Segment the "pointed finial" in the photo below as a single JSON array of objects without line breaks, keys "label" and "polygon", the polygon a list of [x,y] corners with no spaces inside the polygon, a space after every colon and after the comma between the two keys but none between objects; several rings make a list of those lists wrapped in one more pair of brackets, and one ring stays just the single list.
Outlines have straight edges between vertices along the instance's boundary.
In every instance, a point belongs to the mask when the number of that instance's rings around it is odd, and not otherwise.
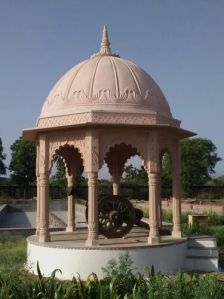
[{"label": "pointed finial", "polygon": [[106,25],[104,25],[103,30],[101,44],[100,50],[100,54],[104,55],[108,55],[112,54],[111,52],[109,39],[108,34],[108,30]]},{"label": "pointed finial", "polygon": [[91,58],[93,58],[99,56],[109,56],[120,57],[119,55],[111,52],[110,43],[109,39],[108,30],[106,25],[104,25],[102,35],[101,44],[100,49],[98,53],[92,55]]}]

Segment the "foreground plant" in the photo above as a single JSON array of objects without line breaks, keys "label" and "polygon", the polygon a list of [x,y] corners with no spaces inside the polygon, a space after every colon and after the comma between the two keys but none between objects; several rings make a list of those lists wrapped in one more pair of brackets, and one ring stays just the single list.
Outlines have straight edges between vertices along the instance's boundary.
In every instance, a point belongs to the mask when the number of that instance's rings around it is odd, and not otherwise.
[{"label": "foreground plant", "polygon": [[83,281],[78,277],[74,278],[70,281],[61,281],[56,278],[56,273],[62,273],[57,269],[53,271],[50,277],[45,278],[42,274],[38,264],[37,265],[37,276],[33,276],[22,270],[5,275],[0,272],[0,299],[69,299],[150,299],[172,299],[176,298],[191,299],[224,299],[224,284],[218,281],[216,278],[206,275],[179,273],[175,275],[165,275],[161,273],[156,273],[154,267],[150,268],[146,268],[143,275],[139,273],[133,274],[133,264],[128,254],[124,254],[117,260],[111,260],[103,270],[105,278],[100,281],[95,273],[90,274],[87,280]]}]

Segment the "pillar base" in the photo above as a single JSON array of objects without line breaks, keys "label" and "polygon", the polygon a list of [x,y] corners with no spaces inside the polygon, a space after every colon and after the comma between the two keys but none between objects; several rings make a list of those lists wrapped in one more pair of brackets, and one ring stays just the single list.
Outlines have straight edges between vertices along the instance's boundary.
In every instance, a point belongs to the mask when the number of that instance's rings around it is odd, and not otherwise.
[{"label": "pillar base", "polygon": [[172,238],[182,238],[182,232],[180,231],[172,231]]},{"label": "pillar base", "polygon": [[160,240],[160,236],[155,236],[153,237],[149,236],[148,239],[148,244],[159,244],[161,239]]},{"label": "pillar base", "polygon": [[67,226],[66,228],[66,232],[74,232],[75,230],[75,226]]},{"label": "pillar base", "polygon": [[49,232],[45,233],[44,234],[39,232],[38,237],[38,241],[42,243],[49,242],[50,242],[50,237]]},{"label": "pillar base", "polygon": [[97,239],[87,239],[86,242],[86,246],[98,246],[99,244]]}]

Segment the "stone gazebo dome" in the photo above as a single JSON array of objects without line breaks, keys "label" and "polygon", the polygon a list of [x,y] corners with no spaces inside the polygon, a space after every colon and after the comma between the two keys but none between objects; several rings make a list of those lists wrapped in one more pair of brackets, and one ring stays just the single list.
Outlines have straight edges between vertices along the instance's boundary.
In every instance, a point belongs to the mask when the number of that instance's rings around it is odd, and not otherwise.
[{"label": "stone gazebo dome", "polygon": [[[84,167],[88,181],[88,231],[85,246],[100,246],[99,229],[97,183],[98,173],[104,162],[108,165],[109,171],[113,179],[113,195],[120,195],[120,181],[125,163],[132,156],[137,154],[142,158],[149,180],[149,221],[150,229],[147,244],[160,243],[159,227],[161,220],[160,216],[161,202],[161,179],[162,157],[165,152],[169,153],[171,157],[173,200],[173,238],[181,238],[180,213],[180,150],[179,141],[183,138],[193,136],[193,133],[180,128],[180,121],[173,118],[168,104],[163,94],[158,86],[148,74],[139,67],[111,52],[107,29],[104,27],[100,51],[67,72],[55,85],[48,96],[44,104],[35,128],[23,130],[23,136],[24,140],[32,140],[36,142],[37,148],[36,172],[37,176],[37,228],[35,240],[39,243],[44,242],[49,242],[51,238],[49,231],[49,200],[48,195],[49,175],[53,161],[57,158],[61,159],[65,167],[68,187],[72,188],[80,167]],[[68,210],[67,231],[75,232],[74,196],[68,193]]]},{"label": "stone gazebo dome", "polygon": [[176,126],[179,122],[173,119],[171,113],[170,108],[161,90],[155,82],[143,69],[131,62],[111,52],[110,47],[107,30],[105,26],[103,33],[100,51],[71,69],[57,82],[49,94],[43,106],[37,125],[39,127],[47,127],[86,123],[102,123],[133,124],[133,122],[137,124],[170,124]]}]

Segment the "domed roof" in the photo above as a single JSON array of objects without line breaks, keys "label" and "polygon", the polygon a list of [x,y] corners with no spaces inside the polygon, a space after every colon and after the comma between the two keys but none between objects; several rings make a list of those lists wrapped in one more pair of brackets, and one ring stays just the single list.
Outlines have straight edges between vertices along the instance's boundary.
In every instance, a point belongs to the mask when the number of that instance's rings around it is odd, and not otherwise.
[{"label": "domed roof", "polygon": [[127,60],[121,58],[110,56],[96,56],[79,64],[66,73],[55,85],[48,96],[41,112],[41,117],[78,113],[86,111],[103,109],[108,110],[144,110],[156,111],[165,116],[171,116],[169,105],[158,86],[148,74],[138,66]]},{"label": "domed roof", "polygon": [[75,66],[64,75],[55,85],[49,94],[44,104],[39,118],[38,125],[39,127],[41,118],[42,119],[87,113],[97,111],[127,113],[147,113],[156,114],[164,118],[172,119],[170,108],[161,90],[155,82],[143,69],[131,62],[122,58],[118,55],[111,52],[107,29],[104,25],[100,51],[92,56],[88,59]]}]

